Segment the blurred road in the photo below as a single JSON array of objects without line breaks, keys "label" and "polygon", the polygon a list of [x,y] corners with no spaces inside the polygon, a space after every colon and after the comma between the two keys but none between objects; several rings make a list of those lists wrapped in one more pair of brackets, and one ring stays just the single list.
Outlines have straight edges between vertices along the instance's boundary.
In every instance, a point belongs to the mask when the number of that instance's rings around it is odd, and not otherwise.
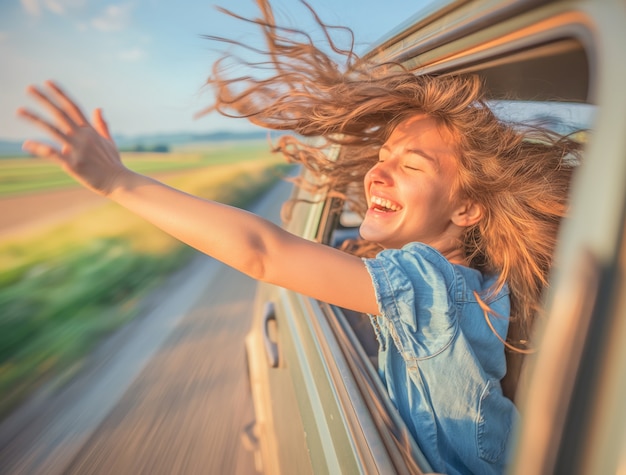
[{"label": "blurred road", "polygon": [[[188,268],[178,274],[149,302],[146,313],[113,337],[95,352],[85,368],[68,384],[59,389],[52,386],[41,392],[0,425],[0,474],[47,474],[233,474],[240,475],[256,473],[252,453],[245,450],[241,442],[243,429],[253,421],[252,405],[245,373],[244,338],[249,326],[255,282],[205,256],[199,256]],[[277,222],[280,205],[288,196],[290,184],[281,183],[254,206],[253,211]]]}]

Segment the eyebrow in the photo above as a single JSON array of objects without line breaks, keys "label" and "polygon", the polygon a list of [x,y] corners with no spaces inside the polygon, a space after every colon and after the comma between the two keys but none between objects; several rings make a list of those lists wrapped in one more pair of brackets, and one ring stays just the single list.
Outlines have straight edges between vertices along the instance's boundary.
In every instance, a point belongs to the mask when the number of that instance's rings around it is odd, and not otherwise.
[{"label": "eyebrow", "polygon": [[417,148],[412,148],[406,150],[407,153],[414,154],[418,155],[430,161],[435,165],[437,166],[439,165],[439,161],[434,157],[425,152],[421,149]]},{"label": "eyebrow", "polygon": [[[422,149],[418,148],[411,148],[404,151],[407,153],[417,155],[429,161],[438,169],[439,167],[439,160],[431,155],[427,153]],[[389,152],[392,148],[386,145],[382,145],[381,149]]]}]

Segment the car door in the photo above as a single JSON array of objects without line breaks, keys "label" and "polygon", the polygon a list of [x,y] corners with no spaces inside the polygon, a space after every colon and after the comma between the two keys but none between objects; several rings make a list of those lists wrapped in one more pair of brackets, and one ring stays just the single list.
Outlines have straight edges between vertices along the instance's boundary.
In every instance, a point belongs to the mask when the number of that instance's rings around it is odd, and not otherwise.
[{"label": "car door", "polygon": [[[389,401],[370,358],[366,354],[343,310],[278,287],[262,284],[258,289],[254,323],[247,340],[248,355],[256,416],[256,429],[260,442],[265,473],[421,473],[429,468]],[[322,241],[335,221],[333,200],[310,196],[300,190],[300,197],[313,203],[297,203],[287,227],[290,231],[305,237]],[[370,322],[361,320],[368,328]],[[421,470],[415,461],[421,461]]]}]

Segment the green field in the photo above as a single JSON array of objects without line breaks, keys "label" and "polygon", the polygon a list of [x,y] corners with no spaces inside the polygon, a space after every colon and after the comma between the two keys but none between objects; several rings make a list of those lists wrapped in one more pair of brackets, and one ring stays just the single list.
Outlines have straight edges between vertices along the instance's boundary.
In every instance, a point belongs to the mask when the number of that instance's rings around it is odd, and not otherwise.
[{"label": "green field", "polygon": [[[184,151],[169,153],[136,153],[130,152],[122,153],[123,160],[128,167],[141,173],[153,175],[172,173],[178,173],[186,170],[197,169],[220,164],[229,164],[248,160],[253,157],[267,152],[269,145],[265,142],[253,142],[242,145],[226,144],[218,144],[199,150]],[[70,178],[54,163],[42,159],[24,157],[14,158],[9,157],[0,160],[0,197],[56,189],[73,185],[74,181]]]},{"label": "green field", "polygon": [[[102,337],[137,315],[143,297],[162,282],[170,274],[188,262],[195,252],[116,205],[109,202],[38,234],[0,241],[0,418],[7,415],[11,409],[45,381],[65,381],[79,368],[84,357]],[[193,194],[242,207],[246,206],[285,174],[288,168],[279,157],[269,154],[265,145],[256,147],[234,147],[203,153],[178,153],[155,156],[127,157],[131,168],[153,174],[167,172],[163,181]],[[44,176],[48,189],[60,186],[62,179],[50,165],[32,160],[21,168],[4,159],[0,164],[0,177],[11,175],[13,180],[4,180],[0,190],[2,194],[40,190],[34,183]]]}]

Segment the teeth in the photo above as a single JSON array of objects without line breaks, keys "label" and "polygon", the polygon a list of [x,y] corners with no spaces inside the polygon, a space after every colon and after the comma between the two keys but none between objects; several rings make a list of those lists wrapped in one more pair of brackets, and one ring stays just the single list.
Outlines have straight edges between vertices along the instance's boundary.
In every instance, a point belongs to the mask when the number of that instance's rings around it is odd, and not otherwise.
[{"label": "teeth", "polygon": [[392,211],[398,211],[400,208],[389,200],[381,198],[377,196],[372,196],[371,199],[371,203],[384,208],[388,209]]}]

